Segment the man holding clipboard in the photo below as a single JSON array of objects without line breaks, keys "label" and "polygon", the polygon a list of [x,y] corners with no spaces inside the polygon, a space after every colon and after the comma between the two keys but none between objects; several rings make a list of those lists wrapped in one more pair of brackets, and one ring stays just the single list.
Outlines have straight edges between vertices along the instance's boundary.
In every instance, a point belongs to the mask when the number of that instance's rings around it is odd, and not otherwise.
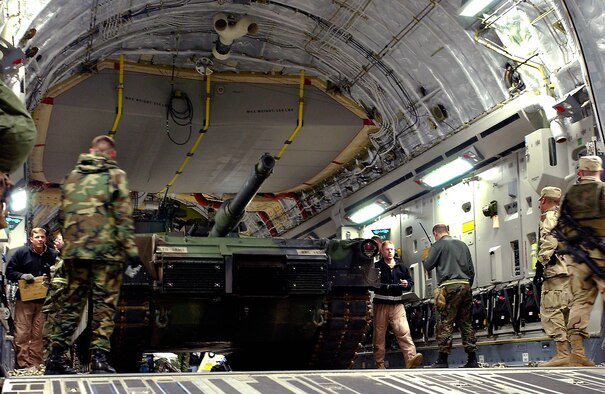
[{"label": "man holding clipboard", "polygon": [[46,229],[36,227],[30,231],[30,245],[26,245],[17,249],[7,264],[6,273],[7,279],[20,284],[17,292],[14,321],[15,329],[15,340],[18,368],[36,367],[43,363],[43,332],[44,316],[42,309],[47,287],[43,284],[49,276],[49,268],[53,265],[58,252],[46,246]]}]

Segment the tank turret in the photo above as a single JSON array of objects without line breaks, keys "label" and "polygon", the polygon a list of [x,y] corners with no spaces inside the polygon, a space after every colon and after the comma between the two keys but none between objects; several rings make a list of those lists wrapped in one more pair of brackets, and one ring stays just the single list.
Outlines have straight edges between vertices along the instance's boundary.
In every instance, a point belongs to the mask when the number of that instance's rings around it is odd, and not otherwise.
[{"label": "tank turret", "polygon": [[211,237],[223,237],[236,228],[243,217],[247,206],[253,198],[266,178],[272,173],[275,163],[275,158],[269,154],[265,153],[256,165],[251,175],[249,176],[244,185],[234,198],[225,202],[218,211],[215,217],[215,223],[211,229],[209,235]]}]

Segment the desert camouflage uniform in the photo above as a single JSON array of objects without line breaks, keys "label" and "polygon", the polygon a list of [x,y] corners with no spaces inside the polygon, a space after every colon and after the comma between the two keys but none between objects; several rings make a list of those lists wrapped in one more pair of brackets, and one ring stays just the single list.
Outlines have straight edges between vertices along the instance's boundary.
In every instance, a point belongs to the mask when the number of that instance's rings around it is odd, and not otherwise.
[{"label": "desert camouflage uniform", "polygon": [[[570,283],[572,299],[567,327],[569,335],[579,335],[586,339],[589,335],[587,328],[598,290],[605,299],[605,281],[594,274],[587,264],[568,258],[568,269],[571,276]],[[591,228],[599,238],[601,243],[605,243],[605,186],[597,176],[583,176],[577,184],[572,186],[565,197],[565,202],[569,207],[571,215],[582,226]],[[605,255],[596,249],[585,250],[596,264],[605,270]],[[566,236],[575,235],[575,229],[567,227],[562,227],[562,231]]]},{"label": "desert camouflage uniform", "polygon": [[[542,285],[540,308],[540,313],[541,321],[544,331],[556,341],[568,341],[566,324],[569,311],[569,306],[571,299],[571,294],[569,284],[569,273],[563,256],[553,255],[558,245],[557,239],[550,233],[557,223],[558,215],[558,206],[545,211],[541,216],[539,227],[540,240],[538,256],[538,264],[544,265],[544,281]],[[548,264],[553,261],[556,264]]]},{"label": "desert camouflage uniform", "polygon": [[110,337],[114,328],[114,319],[122,278],[124,261],[126,257],[136,258],[138,251],[134,242],[134,231],[132,217],[132,209],[125,172],[118,168],[115,161],[104,156],[93,154],[82,154],[76,167],[65,179],[62,186],[62,204],[64,247],[62,251],[68,281],[63,308],[55,315],[58,321],[57,330],[50,334],[51,348],[66,349],[76,328],[88,298],[92,293],[92,337],[90,349],[108,352],[110,348]]},{"label": "desert camouflage uniform", "polygon": [[5,219],[3,204],[5,200],[5,194],[7,190],[12,184],[9,176],[12,172],[16,171],[25,160],[32,150],[35,142],[37,132],[35,124],[25,106],[15,94],[5,85],[0,80],[0,147],[1,151],[0,156],[0,229],[7,227]]}]

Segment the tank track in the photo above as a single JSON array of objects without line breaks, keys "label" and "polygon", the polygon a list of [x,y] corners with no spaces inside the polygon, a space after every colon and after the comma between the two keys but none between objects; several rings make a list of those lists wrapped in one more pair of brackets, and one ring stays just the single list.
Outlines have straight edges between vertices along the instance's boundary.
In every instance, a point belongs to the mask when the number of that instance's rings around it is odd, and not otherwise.
[{"label": "tank track", "polygon": [[351,369],[358,352],[362,350],[367,330],[371,312],[369,290],[351,293],[333,294],[328,295],[324,301],[323,312],[324,321],[320,326],[313,352],[311,356],[309,366],[313,369]]}]

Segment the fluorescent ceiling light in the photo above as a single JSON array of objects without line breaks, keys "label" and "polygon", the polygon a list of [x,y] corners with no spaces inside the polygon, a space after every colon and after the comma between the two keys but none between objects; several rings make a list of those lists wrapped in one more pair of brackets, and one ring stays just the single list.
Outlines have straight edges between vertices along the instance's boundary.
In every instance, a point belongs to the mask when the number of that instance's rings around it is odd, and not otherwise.
[{"label": "fluorescent ceiling light", "polygon": [[351,215],[347,216],[347,219],[357,224],[361,224],[369,221],[375,218],[380,215],[388,209],[391,205],[391,201],[384,195],[380,195],[371,203],[363,206],[358,210],[353,212]]},{"label": "fluorescent ceiling light", "polygon": [[465,3],[463,0],[462,6],[459,12],[460,16],[470,17],[474,17],[490,5],[495,0],[467,0]]},{"label": "fluorescent ceiling light", "polygon": [[358,224],[364,223],[376,217],[381,214],[385,211],[385,207],[375,202],[364,207],[350,215],[349,218],[352,221]]},{"label": "fluorescent ceiling light", "polygon": [[436,187],[456,178],[473,169],[473,164],[462,156],[433,170],[419,179],[424,184],[430,187]]}]

